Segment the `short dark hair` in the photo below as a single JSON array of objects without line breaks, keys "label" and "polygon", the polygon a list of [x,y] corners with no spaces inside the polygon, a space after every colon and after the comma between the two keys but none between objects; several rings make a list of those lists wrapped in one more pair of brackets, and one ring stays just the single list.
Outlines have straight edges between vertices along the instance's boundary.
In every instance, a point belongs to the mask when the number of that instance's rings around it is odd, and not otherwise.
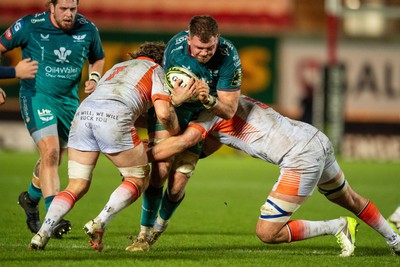
[{"label": "short dark hair", "polygon": [[159,41],[157,42],[145,42],[142,44],[140,46],[135,52],[129,53],[128,53],[131,57],[131,59],[135,59],[141,56],[147,57],[153,59],[157,64],[162,65],[163,58],[166,45],[164,42]]},{"label": "short dark hair", "polygon": [[209,38],[214,37],[218,35],[218,24],[216,20],[212,17],[208,15],[200,15],[192,17],[192,18],[189,23],[189,35],[191,36],[195,36],[199,37],[200,41],[204,43],[206,43],[211,39]]},{"label": "short dark hair", "polygon": [[[45,5],[48,6],[51,4],[55,5],[60,1],[58,0],[48,0],[47,4]],[[76,1],[79,6],[79,0],[76,0]]]}]

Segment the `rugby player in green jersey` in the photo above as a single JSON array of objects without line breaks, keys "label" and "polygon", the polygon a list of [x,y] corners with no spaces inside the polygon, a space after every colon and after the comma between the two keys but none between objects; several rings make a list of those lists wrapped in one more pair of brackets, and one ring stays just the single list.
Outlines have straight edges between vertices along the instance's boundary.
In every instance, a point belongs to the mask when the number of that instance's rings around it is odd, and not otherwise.
[{"label": "rugby player in green jersey", "polygon": [[[40,153],[40,158],[34,167],[34,177],[27,192],[22,192],[19,197],[19,202],[26,214],[28,228],[35,234],[41,226],[38,207],[39,200],[44,196],[46,211],[59,190],[60,184],[58,170],[62,154],[66,147],[72,119],[79,104],[78,87],[80,82],[82,69],[86,60],[89,60],[89,80],[85,82],[85,92],[89,94],[94,91],[103,69],[105,55],[102,46],[98,30],[94,24],[77,12],[79,0],[48,0],[49,9],[44,12],[26,16],[18,20],[4,32],[0,39],[0,54],[21,46],[23,59],[30,58],[39,62],[39,68],[35,78],[22,80],[20,84],[20,97],[21,113],[26,126]],[[63,234],[69,231],[71,226],[69,221],[63,220],[53,231],[54,237],[61,238]]]},{"label": "rugby player in green jersey", "polygon": [[[185,130],[189,122],[195,118],[202,109],[208,109],[214,114],[224,119],[229,119],[233,117],[237,109],[240,95],[242,72],[241,63],[238,53],[234,45],[227,39],[220,36],[216,20],[209,15],[195,16],[189,21],[189,30],[178,33],[168,42],[164,57],[164,69],[167,73],[169,68],[178,66],[188,69],[198,77],[199,81],[197,90],[208,89],[210,93],[208,100],[204,104],[199,101],[187,102],[179,106],[175,105],[181,129]],[[165,162],[158,162],[153,164],[149,188],[143,193],[143,200],[140,232],[136,240],[126,249],[130,251],[147,251],[150,245],[155,242],[160,234],[165,230],[169,220],[185,196],[185,187],[193,172],[201,151],[201,145],[197,145]],[[162,128],[150,111],[148,127],[150,142],[157,143],[168,137],[168,132]],[[168,179],[168,187],[164,194],[162,188]],[[177,95],[171,94],[171,101],[174,105],[174,100]]]}]

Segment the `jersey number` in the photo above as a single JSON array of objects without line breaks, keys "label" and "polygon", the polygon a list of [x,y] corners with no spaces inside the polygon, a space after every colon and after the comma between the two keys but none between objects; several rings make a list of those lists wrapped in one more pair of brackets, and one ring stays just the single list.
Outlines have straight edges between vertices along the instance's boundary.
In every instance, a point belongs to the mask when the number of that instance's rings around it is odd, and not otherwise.
[{"label": "jersey number", "polygon": [[106,78],[106,81],[108,81],[112,79],[120,72],[126,68],[128,66],[122,66],[115,68],[111,74]]}]

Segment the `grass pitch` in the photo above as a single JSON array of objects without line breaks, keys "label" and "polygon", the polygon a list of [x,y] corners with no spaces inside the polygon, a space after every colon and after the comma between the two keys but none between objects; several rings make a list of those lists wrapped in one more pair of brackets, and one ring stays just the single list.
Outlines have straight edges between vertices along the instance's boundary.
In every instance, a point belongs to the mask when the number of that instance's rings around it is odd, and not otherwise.
[{"label": "grass pitch", "polygon": [[[102,156],[95,170],[91,189],[66,217],[73,225],[72,232],[62,240],[50,239],[45,251],[28,251],[27,247],[33,235],[26,227],[24,211],[16,204],[19,192],[27,190],[37,154],[25,154],[13,152],[0,152],[0,208],[1,212],[0,227],[0,266],[119,266],[302,266],[400,266],[400,258],[391,255],[383,238],[361,221],[357,238],[356,257],[342,258],[337,256],[340,250],[333,236],[326,236],[289,244],[267,245],[260,242],[255,235],[255,227],[259,214],[259,208],[264,202],[279,173],[279,169],[275,166],[247,156],[228,156],[216,155],[200,161],[195,173],[188,186],[185,200],[175,214],[167,230],[148,253],[125,252],[125,247],[130,244],[129,236],[136,236],[139,228],[141,199],[115,217],[109,225],[104,238],[105,248],[101,254],[96,252],[88,245],[88,239],[82,229],[83,225],[98,214],[103,207],[112,191],[120,184],[120,177],[117,170]],[[372,200],[385,216],[389,215],[399,204],[400,163],[354,162],[339,161],[350,184],[357,191]],[[345,215],[352,216],[349,212],[329,202],[317,192],[293,215],[292,219],[323,220],[330,219]],[[65,188],[67,181],[67,169],[65,159],[60,169],[61,189]],[[43,200],[40,205],[42,220],[44,216]]]}]

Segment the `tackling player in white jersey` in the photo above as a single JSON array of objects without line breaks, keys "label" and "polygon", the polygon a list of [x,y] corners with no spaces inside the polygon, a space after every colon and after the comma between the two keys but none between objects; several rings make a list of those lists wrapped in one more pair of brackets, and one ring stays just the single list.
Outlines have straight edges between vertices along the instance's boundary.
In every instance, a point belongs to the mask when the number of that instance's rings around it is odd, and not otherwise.
[{"label": "tackling player in white jersey", "polygon": [[323,221],[290,220],[291,215],[310,197],[316,187],[329,200],[349,210],[384,237],[394,253],[400,255],[400,236],[390,226],[373,203],[357,193],[351,188],[335,158],[333,148],[327,137],[321,132],[311,125],[284,117],[265,104],[259,102],[243,95],[239,101],[238,109],[234,117],[229,120],[224,120],[207,111],[203,111],[197,120],[190,122],[188,127],[182,135],[171,137],[161,142],[148,151],[149,160],[162,160],[180,152],[202,140],[214,140],[214,150],[220,146],[215,146],[215,141],[243,151],[252,156],[277,165],[281,168],[279,178],[269,194],[266,201],[261,207],[261,213],[256,228],[256,233],[260,240],[266,243],[277,243],[299,241],[318,236],[329,235],[335,235],[342,249],[340,256],[349,256],[354,255],[355,239],[358,223],[354,218],[346,217]]},{"label": "tackling player in white jersey", "polygon": [[[91,182],[93,169],[101,152],[112,161],[124,178],[122,184],[114,191],[105,207],[97,217],[86,224],[84,228],[89,237],[92,247],[99,251],[103,249],[102,237],[107,224],[117,213],[138,199],[148,185],[149,175],[150,170],[144,146],[136,132],[136,128],[132,127],[137,119],[153,105],[158,119],[169,132],[173,135],[177,134],[180,129],[175,111],[170,102],[169,93],[163,90],[164,71],[160,65],[164,54],[165,44],[160,42],[148,42],[141,45],[137,52],[131,55],[132,60],[127,61],[117,64],[105,74],[99,82],[96,90],[81,103],[72,122],[68,146],[68,167],[69,183],[66,189],[56,196],[50,206],[39,232],[33,237],[29,246],[33,250],[44,249],[51,235],[52,229],[73,207],[76,202],[88,191]],[[186,86],[192,86],[193,82]]]}]

